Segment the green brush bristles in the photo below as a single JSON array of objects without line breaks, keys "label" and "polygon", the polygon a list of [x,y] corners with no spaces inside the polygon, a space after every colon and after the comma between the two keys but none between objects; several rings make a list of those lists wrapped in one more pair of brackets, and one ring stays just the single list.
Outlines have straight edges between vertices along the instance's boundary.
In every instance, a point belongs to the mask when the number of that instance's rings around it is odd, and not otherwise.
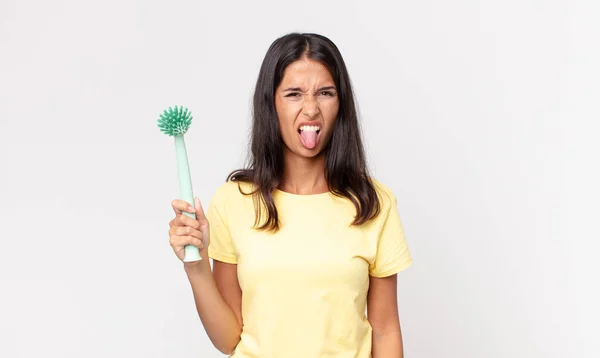
[{"label": "green brush bristles", "polygon": [[173,136],[180,136],[184,135],[187,131],[190,125],[193,118],[187,108],[179,107],[175,106],[174,110],[170,107],[161,114],[158,122],[158,126],[162,132],[168,135]]}]

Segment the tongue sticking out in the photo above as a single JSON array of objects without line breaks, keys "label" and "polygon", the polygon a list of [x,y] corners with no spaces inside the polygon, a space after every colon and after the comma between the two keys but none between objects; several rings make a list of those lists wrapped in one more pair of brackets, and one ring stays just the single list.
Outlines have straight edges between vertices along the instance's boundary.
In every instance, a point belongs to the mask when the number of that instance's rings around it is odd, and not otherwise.
[{"label": "tongue sticking out", "polygon": [[302,142],[305,147],[309,149],[313,149],[316,145],[317,132],[315,131],[303,130],[301,133]]}]

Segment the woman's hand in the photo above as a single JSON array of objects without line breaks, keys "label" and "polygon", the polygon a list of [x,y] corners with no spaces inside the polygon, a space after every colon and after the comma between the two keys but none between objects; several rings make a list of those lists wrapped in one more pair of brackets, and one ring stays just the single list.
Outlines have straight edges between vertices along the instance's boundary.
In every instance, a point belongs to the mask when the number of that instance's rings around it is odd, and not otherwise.
[{"label": "woman's hand", "polygon": [[[195,198],[195,208],[185,201],[178,199],[173,200],[171,204],[176,216],[169,223],[170,228],[169,231],[170,243],[177,257],[183,262],[185,255],[184,249],[186,245],[192,245],[201,250],[201,255],[204,259],[206,255],[202,255],[202,250],[209,245],[210,241],[209,232],[209,223],[204,213],[199,199]],[[195,213],[196,220],[183,214],[183,212]]]}]

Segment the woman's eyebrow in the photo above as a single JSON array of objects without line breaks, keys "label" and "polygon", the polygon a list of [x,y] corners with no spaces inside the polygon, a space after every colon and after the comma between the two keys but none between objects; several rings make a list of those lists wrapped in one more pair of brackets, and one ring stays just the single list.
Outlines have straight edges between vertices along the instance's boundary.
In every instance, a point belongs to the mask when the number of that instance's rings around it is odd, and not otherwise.
[{"label": "woman's eyebrow", "polygon": [[288,88],[282,91],[285,91],[283,92],[289,91],[293,91],[304,92],[301,88],[297,87],[291,87],[293,88]]},{"label": "woman's eyebrow", "polygon": [[[306,92],[301,89],[302,88],[296,87],[292,87],[284,90],[282,91],[285,92],[289,91]],[[335,90],[336,89],[335,86],[325,86],[327,87],[322,87],[317,90],[317,92],[327,90],[331,90],[331,89]]]}]

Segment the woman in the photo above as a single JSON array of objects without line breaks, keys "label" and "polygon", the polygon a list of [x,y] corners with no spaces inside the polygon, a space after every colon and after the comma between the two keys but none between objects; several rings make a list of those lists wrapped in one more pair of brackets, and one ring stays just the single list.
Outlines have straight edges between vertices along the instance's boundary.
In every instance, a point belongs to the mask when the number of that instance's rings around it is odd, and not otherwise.
[{"label": "woman", "polygon": [[[322,35],[292,33],[277,39],[268,50],[261,67],[254,95],[250,167],[230,173],[227,182],[218,188],[205,215],[199,200],[195,199],[194,207],[181,200],[171,202],[177,216],[170,222],[170,243],[179,258],[183,259],[185,245],[190,244],[200,248],[202,261],[183,263],[192,288],[198,313],[209,337],[217,349],[234,357],[288,358],[295,357],[403,357],[402,340],[397,307],[396,274],[410,265],[412,261],[405,240],[393,193],[385,186],[368,176],[350,80],[343,60],[336,46]],[[181,215],[183,211],[195,212],[197,220]],[[215,261],[211,271],[208,257]]]}]

